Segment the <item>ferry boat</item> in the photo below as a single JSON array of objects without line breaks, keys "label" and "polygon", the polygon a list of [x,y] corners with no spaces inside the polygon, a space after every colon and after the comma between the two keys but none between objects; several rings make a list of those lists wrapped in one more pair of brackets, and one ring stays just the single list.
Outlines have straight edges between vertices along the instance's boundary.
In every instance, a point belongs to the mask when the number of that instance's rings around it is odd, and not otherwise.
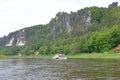
[{"label": "ferry boat", "polygon": [[54,59],[66,60],[68,58],[63,54],[56,54],[51,58]]}]

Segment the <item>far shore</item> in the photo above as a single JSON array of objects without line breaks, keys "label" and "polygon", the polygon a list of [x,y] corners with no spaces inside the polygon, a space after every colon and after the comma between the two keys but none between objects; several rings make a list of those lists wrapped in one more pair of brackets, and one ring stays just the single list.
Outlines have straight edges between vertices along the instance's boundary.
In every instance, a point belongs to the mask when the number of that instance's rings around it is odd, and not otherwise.
[{"label": "far shore", "polygon": [[[100,58],[105,59],[120,59],[120,53],[83,53],[81,54],[73,54],[65,55],[69,58],[67,59],[78,58],[82,58],[86,59],[89,58],[87,59],[92,58],[102,59]],[[31,56],[20,56],[17,55],[13,56],[7,56],[8,59],[9,58],[35,58],[48,59],[53,59],[51,58],[55,55],[45,55]],[[6,58],[6,57],[3,57],[3,59]],[[1,57],[1,59],[2,59],[2,58]]]},{"label": "far shore", "polygon": [[120,53],[84,53],[80,54],[68,55],[69,58],[95,58],[100,59],[98,58],[111,59],[120,59]]}]

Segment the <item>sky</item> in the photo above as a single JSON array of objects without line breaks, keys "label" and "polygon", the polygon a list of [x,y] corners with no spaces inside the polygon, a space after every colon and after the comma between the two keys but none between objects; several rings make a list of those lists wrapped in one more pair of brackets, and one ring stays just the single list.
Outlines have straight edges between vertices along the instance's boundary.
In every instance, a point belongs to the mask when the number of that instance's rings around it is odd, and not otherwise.
[{"label": "sky", "polygon": [[82,8],[93,6],[104,7],[106,7],[113,2],[117,2],[120,3],[120,0],[0,0],[0,37],[4,37],[2,36],[7,35],[11,32],[13,32],[20,29],[31,26],[41,24],[45,24],[49,23],[50,19],[55,17],[56,13],[61,12],[59,11],[63,12],[62,11],[70,13],[72,11],[74,12],[81,9]]}]

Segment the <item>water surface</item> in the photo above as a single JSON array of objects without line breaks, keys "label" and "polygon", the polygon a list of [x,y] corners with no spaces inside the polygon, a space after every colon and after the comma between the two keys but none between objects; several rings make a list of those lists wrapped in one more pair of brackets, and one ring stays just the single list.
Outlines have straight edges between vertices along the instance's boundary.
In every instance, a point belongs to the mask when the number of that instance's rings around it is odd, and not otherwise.
[{"label": "water surface", "polygon": [[0,80],[120,80],[120,60],[116,59],[117,60],[113,59],[75,59],[61,60],[43,59],[9,59],[7,60],[0,60]]}]

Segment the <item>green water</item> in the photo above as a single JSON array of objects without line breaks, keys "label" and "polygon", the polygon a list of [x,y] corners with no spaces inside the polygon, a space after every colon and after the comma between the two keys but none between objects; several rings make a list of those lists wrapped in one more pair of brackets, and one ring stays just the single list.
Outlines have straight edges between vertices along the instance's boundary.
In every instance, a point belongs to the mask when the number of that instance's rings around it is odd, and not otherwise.
[{"label": "green water", "polygon": [[0,60],[0,80],[120,80],[120,60],[118,59],[75,59],[61,60],[43,59],[9,59],[7,60]]}]

